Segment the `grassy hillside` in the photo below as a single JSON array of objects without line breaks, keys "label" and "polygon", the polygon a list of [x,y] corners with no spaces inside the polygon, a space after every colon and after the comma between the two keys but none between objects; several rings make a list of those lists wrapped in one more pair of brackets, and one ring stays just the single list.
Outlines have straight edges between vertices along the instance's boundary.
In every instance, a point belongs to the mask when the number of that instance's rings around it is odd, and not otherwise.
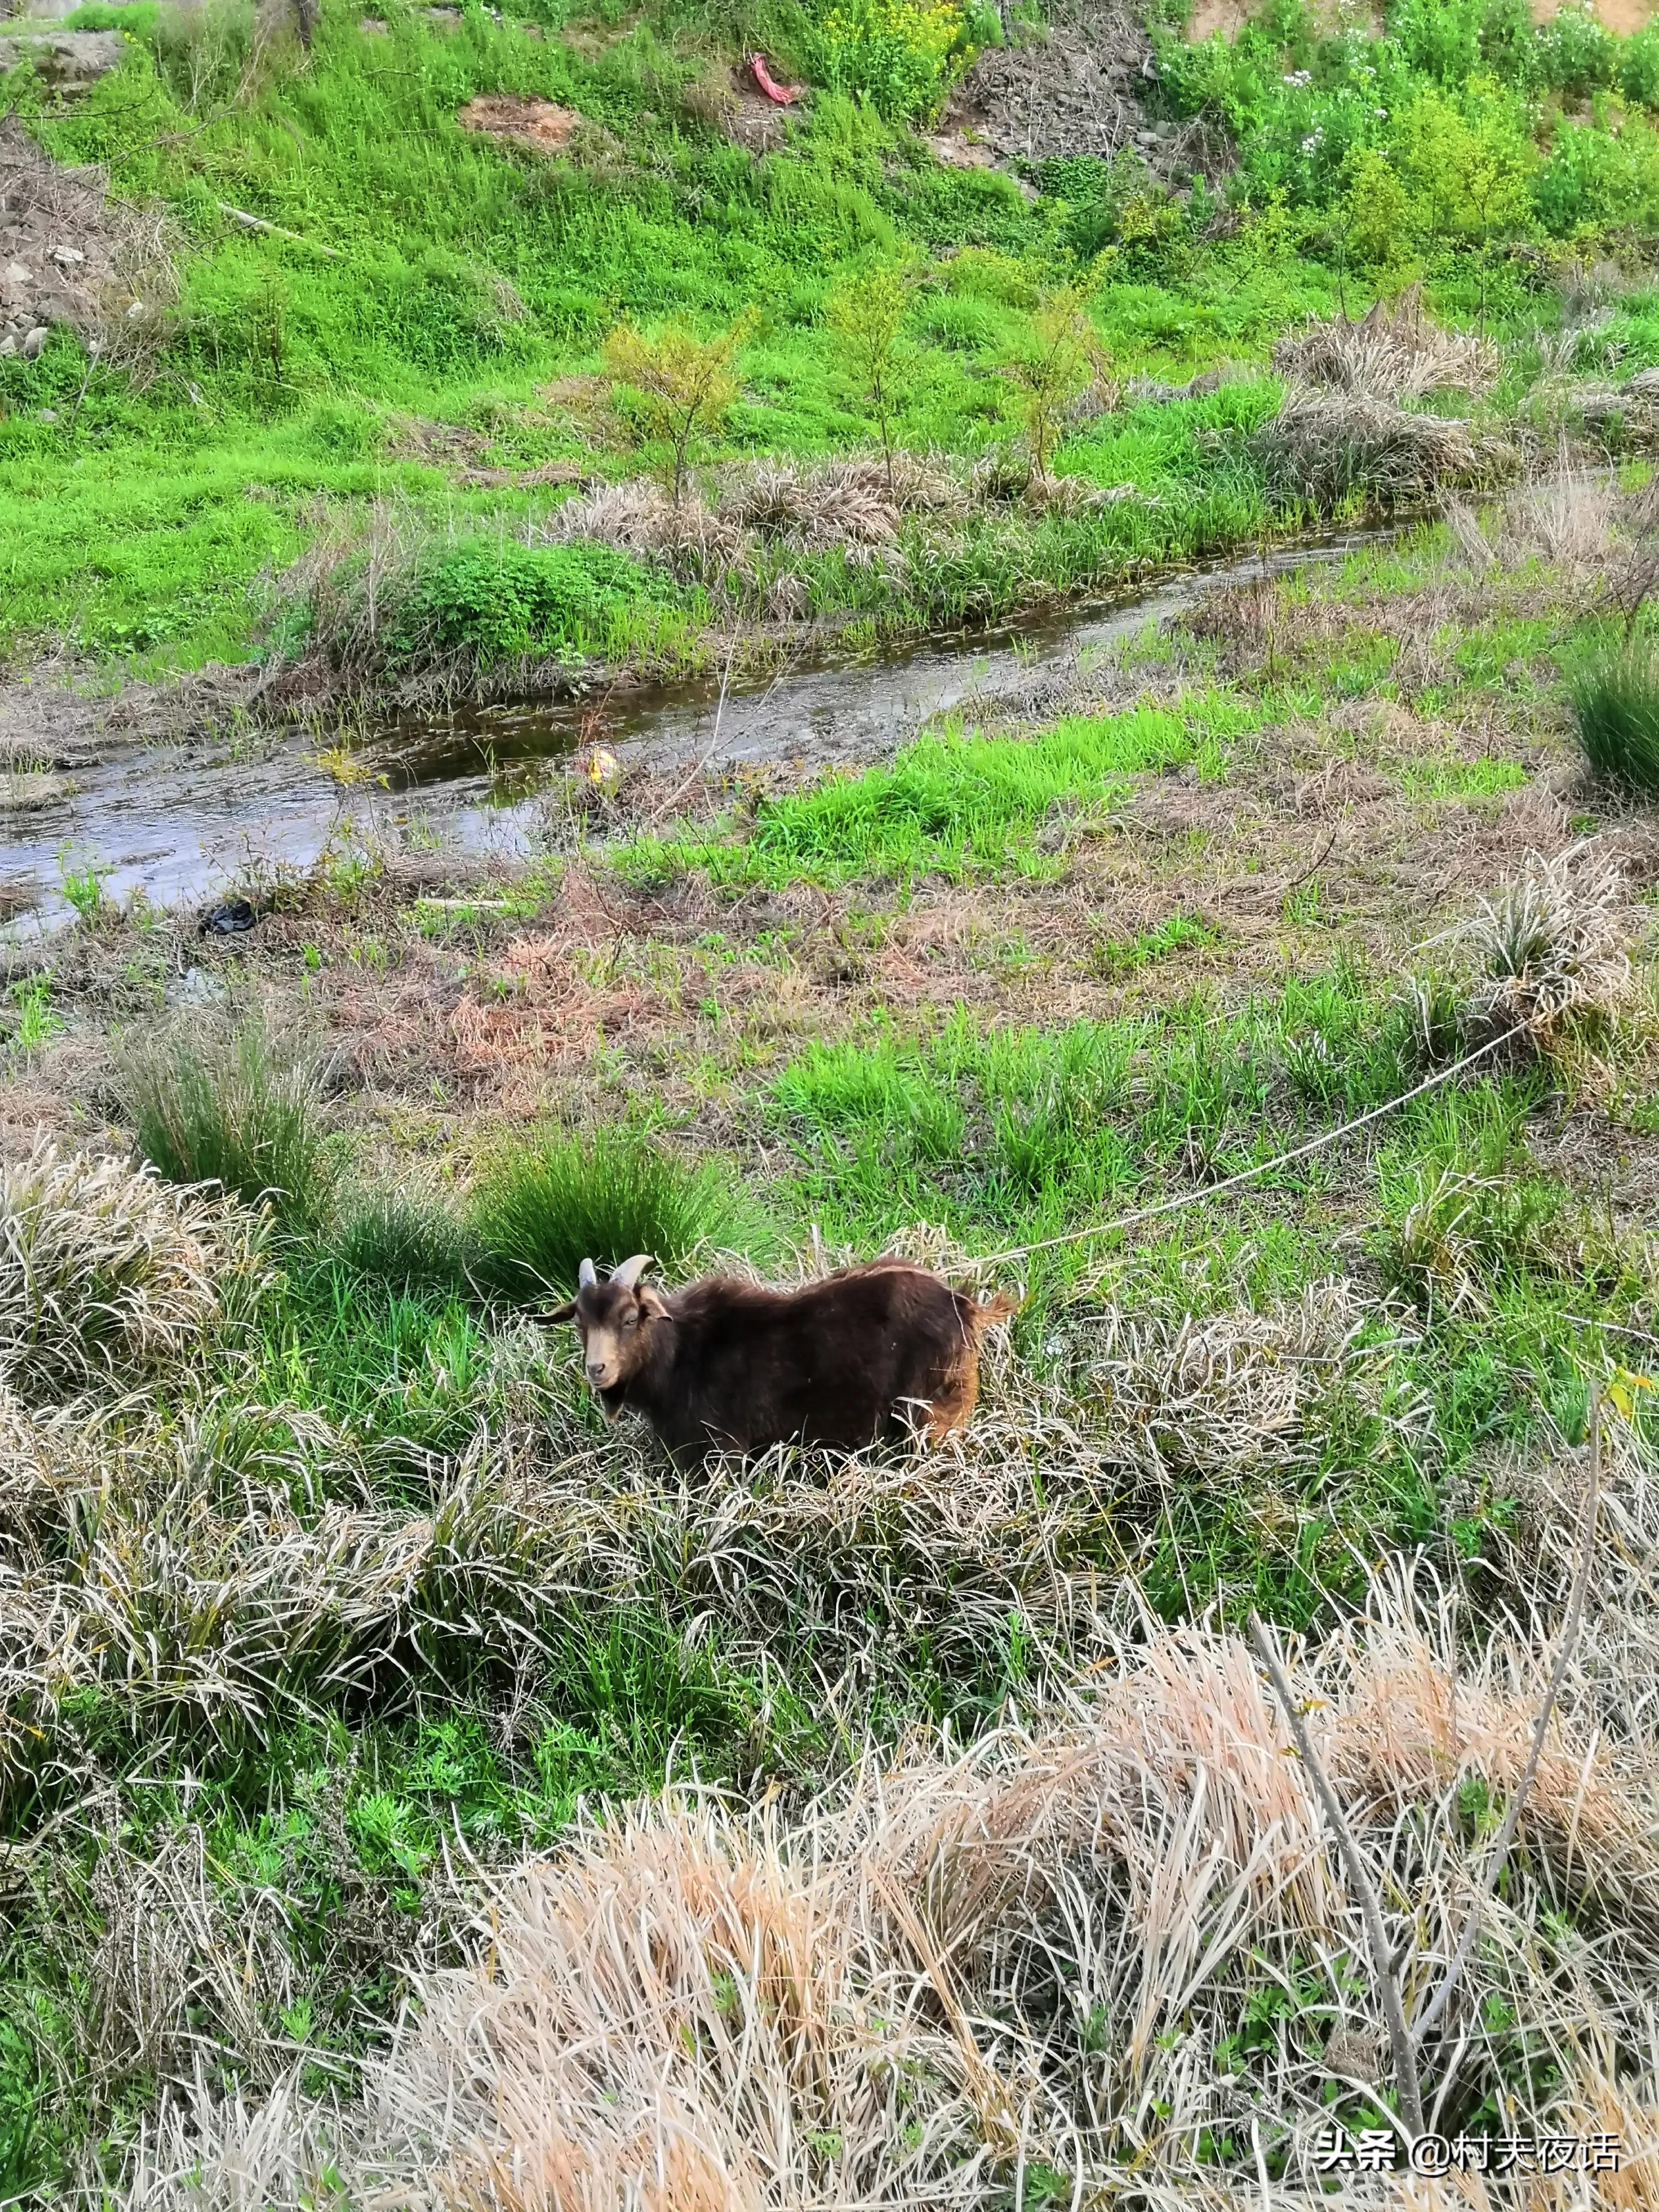
[{"label": "grassy hillside", "polygon": [[[1202,122],[1216,182],[1159,156],[1034,158],[1023,175],[942,164],[919,131],[994,21],[953,8],[771,9],[748,18],[654,3],[623,18],[327,7],[308,52],[284,23],[219,1],[185,15],[144,3],[73,17],[126,33],[127,63],[66,110],[18,73],[6,94],[55,155],[107,164],[113,192],[168,211],[172,258],[140,276],[142,348],[118,332],[100,366],[63,329],[35,364],[0,361],[0,644],[21,656],[59,636],[92,658],[189,667],[213,657],[331,643],[340,594],[375,547],[398,573],[470,554],[424,592],[391,657],[418,659],[438,635],[485,661],[522,649],[674,665],[705,655],[707,631],[787,611],[915,626],[985,616],[1054,592],[1090,591],[1132,567],[1281,527],[1329,499],[1266,475],[1248,435],[1278,401],[1272,380],[1152,408],[1133,403],[1136,376],[1180,383],[1218,363],[1258,364],[1299,319],[1425,277],[1440,311],[1503,335],[1505,378],[1485,405],[1503,421],[1538,375],[1538,344],[1562,323],[1558,271],[1630,250],[1619,314],[1567,349],[1582,373],[1659,362],[1659,330],[1638,265],[1659,207],[1659,148],[1644,101],[1659,94],[1651,36],[1616,41],[1570,10],[1540,32],[1492,4],[1398,9],[1383,36],[1325,35],[1288,5],[1233,44],[1154,33],[1160,74],[1144,86],[1153,115]],[[652,549],[627,567],[549,591],[515,636],[469,621],[468,576],[571,495],[538,471],[621,478],[665,461],[635,400],[599,378],[601,342],[621,319],[653,331],[681,317],[704,337],[745,316],[733,403],[696,436],[696,462],[867,449],[874,424],[833,307],[885,270],[911,287],[893,363],[896,441],[918,453],[1020,454],[1022,362],[1042,351],[1042,302],[1079,285],[1104,357],[1056,456],[1060,474],[1120,496],[1109,506],[1035,516],[1002,507],[939,524],[912,516],[874,565],[827,550],[803,565],[798,588]],[[751,45],[815,85],[809,105],[751,152],[731,71]],[[556,155],[463,130],[457,113],[479,94],[540,98],[580,119]],[[336,591],[292,563],[316,546]],[[1354,507],[1385,490],[1362,481],[1343,489]],[[227,207],[279,228],[249,232]]]}]

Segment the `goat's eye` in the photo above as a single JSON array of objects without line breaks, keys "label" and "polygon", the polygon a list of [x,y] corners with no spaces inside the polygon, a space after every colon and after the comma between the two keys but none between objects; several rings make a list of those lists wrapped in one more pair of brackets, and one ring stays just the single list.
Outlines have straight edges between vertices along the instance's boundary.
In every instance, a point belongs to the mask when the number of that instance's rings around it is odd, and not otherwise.
[{"label": "goat's eye", "polygon": [[638,1316],[636,1309],[625,1309],[622,1316],[622,1325],[625,1328],[632,1328],[636,1324]]}]

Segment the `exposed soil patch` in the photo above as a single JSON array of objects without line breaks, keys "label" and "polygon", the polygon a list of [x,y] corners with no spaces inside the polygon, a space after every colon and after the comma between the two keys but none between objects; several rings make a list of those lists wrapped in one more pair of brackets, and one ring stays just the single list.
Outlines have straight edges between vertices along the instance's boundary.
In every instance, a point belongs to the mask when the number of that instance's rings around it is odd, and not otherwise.
[{"label": "exposed soil patch", "polygon": [[[1607,29],[1623,35],[1630,35],[1645,27],[1653,16],[1653,0],[1591,0],[1592,11]],[[1547,22],[1557,14],[1562,0],[1532,0],[1532,11],[1534,21]]]},{"label": "exposed soil patch", "polygon": [[938,160],[948,166],[964,168],[994,167],[995,155],[989,143],[978,133],[963,126],[929,136],[926,142]]},{"label": "exposed soil patch", "polygon": [[516,95],[477,95],[459,111],[457,119],[464,128],[550,153],[563,152],[581,118],[576,111],[544,100]]},{"label": "exposed soil patch", "polygon": [[0,72],[28,63],[46,85],[63,95],[82,92],[119,66],[125,50],[120,34],[115,31],[58,30],[49,23],[30,21],[9,25],[0,34]]},{"label": "exposed soil patch", "polygon": [[774,102],[759,90],[746,64],[709,74],[687,88],[681,99],[685,112],[706,130],[719,133],[758,156],[775,150],[785,143],[784,118],[791,107]]},{"label": "exposed soil patch", "polygon": [[614,23],[596,16],[567,24],[561,35],[564,44],[586,61],[596,59],[612,46],[629,36],[641,19],[636,10]]},{"label": "exposed soil patch", "polygon": [[161,684],[126,683],[117,696],[77,689],[61,669],[45,665],[27,676],[0,683],[0,775],[39,778],[33,788],[44,797],[47,782],[55,778],[72,778],[122,748],[184,738],[209,730],[216,721],[245,706],[261,681],[257,667],[216,665]]}]

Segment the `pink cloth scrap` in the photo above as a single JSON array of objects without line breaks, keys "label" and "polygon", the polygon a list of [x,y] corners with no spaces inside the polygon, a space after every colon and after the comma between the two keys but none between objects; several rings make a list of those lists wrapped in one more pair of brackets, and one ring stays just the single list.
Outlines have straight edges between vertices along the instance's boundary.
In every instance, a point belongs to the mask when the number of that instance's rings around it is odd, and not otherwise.
[{"label": "pink cloth scrap", "polygon": [[771,76],[764,57],[757,52],[750,57],[750,68],[757,87],[773,102],[782,105],[791,104],[801,97],[805,90],[804,86],[781,86]]}]

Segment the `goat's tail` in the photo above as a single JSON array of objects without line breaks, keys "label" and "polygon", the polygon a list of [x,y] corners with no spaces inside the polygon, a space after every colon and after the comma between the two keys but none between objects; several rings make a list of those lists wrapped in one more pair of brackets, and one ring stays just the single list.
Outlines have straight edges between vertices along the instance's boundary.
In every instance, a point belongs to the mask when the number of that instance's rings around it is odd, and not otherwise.
[{"label": "goat's tail", "polygon": [[985,1300],[971,1302],[972,1325],[976,1337],[988,1329],[1006,1322],[1021,1310],[1025,1300],[1003,1293],[995,1293]]}]

